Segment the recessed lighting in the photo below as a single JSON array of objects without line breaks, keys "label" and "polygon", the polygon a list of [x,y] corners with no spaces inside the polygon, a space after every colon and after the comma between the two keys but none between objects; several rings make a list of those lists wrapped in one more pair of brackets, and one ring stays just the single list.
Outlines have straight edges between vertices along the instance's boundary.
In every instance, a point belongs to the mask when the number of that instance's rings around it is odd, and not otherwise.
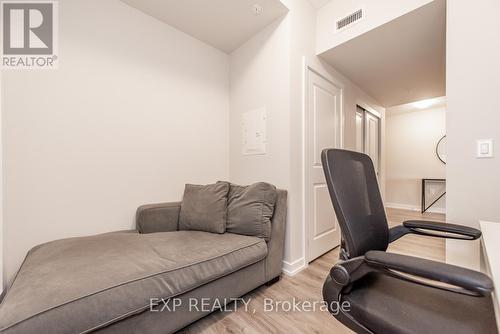
[{"label": "recessed lighting", "polygon": [[412,104],[416,107],[422,109],[428,108],[434,104],[434,101],[431,99],[426,99],[428,100],[423,100],[415,102]]}]

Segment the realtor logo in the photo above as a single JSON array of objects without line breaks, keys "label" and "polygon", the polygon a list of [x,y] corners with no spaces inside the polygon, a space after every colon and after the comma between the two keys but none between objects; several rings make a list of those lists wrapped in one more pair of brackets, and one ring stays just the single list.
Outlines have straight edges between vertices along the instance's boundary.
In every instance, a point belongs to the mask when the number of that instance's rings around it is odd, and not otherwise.
[{"label": "realtor logo", "polygon": [[25,69],[55,68],[57,65],[57,46],[58,38],[57,34],[58,30],[57,24],[58,4],[54,1],[32,1],[28,2],[20,1],[1,1],[2,37],[2,68]]}]

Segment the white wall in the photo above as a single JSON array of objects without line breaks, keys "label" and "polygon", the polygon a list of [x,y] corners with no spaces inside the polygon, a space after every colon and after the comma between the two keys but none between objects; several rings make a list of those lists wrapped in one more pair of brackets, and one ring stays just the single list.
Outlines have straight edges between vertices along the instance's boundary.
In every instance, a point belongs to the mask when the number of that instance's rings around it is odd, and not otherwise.
[{"label": "white wall", "polygon": [[[498,36],[500,25],[497,15],[500,10],[500,2],[496,0],[479,0],[472,3],[468,1],[448,1],[447,10],[447,143],[447,188],[447,220],[453,223],[458,223],[478,227],[478,220],[486,220],[500,222],[500,208],[499,204],[500,192],[500,116],[498,102],[496,98],[500,85],[500,40]],[[464,242],[448,240],[446,247],[446,261],[479,269],[479,243]],[[476,159],[476,139],[490,139],[494,141],[494,159]]]},{"label": "white wall", "polygon": [[[259,33],[235,51],[230,56],[230,181],[241,184],[248,184],[258,181],[267,181],[281,188],[288,190],[288,210],[285,247],[285,261],[290,258],[290,253],[297,249],[302,250],[301,243],[297,244],[295,236],[296,226],[301,223],[293,213],[292,199],[296,194],[291,190],[290,141],[290,123],[291,119],[290,108],[290,16],[278,20]],[[265,106],[267,113],[267,151],[265,155],[242,155],[242,113]]]},{"label": "white wall", "polygon": [[[284,18],[277,21],[259,33],[230,55],[230,177],[233,182],[247,184],[258,181],[268,181],[279,187],[289,188],[289,132],[289,63],[288,20]],[[264,106],[267,110],[267,152],[263,155],[242,155],[242,114],[246,112]]]},{"label": "white wall", "polygon": [[[318,54],[345,42],[379,26],[426,4],[433,0],[332,0],[326,5],[318,10],[317,22],[316,49]],[[335,22],[362,7],[365,11],[365,19],[357,23],[348,29],[335,33]]]},{"label": "white wall", "polygon": [[[421,196],[421,178],[445,178],[446,172],[446,165],[441,162],[436,155],[436,146],[438,142],[446,132],[446,111],[444,107],[427,109],[414,109],[401,112],[395,111],[393,107],[386,109],[386,205],[396,207],[420,210]],[[430,209],[439,212],[444,212],[446,199],[442,198]],[[439,195],[443,187],[430,185],[430,189],[434,189]]]},{"label": "white wall", "polygon": [[[355,148],[355,112],[357,103],[369,105],[383,113],[384,109],[375,101],[337,71],[315,56],[315,46],[316,12],[307,0],[287,0],[282,2],[289,8],[289,13],[282,19],[276,22],[260,33],[230,55],[231,81],[230,107],[231,111],[230,132],[231,149],[230,160],[230,178],[232,182],[243,183],[265,180],[287,189],[289,194],[284,263],[284,270],[291,275],[305,266],[305,228],[303,194],[303,121],[304,67],[306,63],[343,88],[344,96],[344,110],[346,131],[344,140],[346,148]],[[243,156],[241,152],[241,113],[266,105],[268,116],[267,142],[268,150],[267,155]]]},{"label": "white wall", "polygon": [[130,228],[134,227],[134,214],[138,205],[152,202],[180,200],[185,182],[206,183],[228,178],[228,157],[229,89],[228,56],[213,48],[147,16],[117,0],[66,0],[60,2],[60,65],[58,70],[4,72],[3,128],[5,175],[5,278],[11,279],[26,253],[34,245],[54,239]]}]

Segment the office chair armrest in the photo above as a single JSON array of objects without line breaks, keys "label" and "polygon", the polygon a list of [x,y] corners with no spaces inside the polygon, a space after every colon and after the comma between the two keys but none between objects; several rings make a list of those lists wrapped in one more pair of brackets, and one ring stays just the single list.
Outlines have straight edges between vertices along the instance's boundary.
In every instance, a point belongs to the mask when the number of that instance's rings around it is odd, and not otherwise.
[{"label": "office chair armrest", "polygon": [[481,237],[481,231],[467,226],[445,223],[429,221],[415,220],[409,220],[398,226],[394,227],[389,230],[389,242],[392,242],[407,234],[412,233],[427,236],[439,237],[452,239],[469,240],[474,240]]},{"label": "office chair armrest", "polygon": [[[446,223],[428,221],[414,220],[404,221],[402,225],[410,229],[415,233],[436,236],[440,236],[448,238],[461,239],[473,240],[477,239],[481,237],[481,231],[477,229],[466,226]],[[425,230],[433,231],[439,233],[428,232]],[[442,235],[438,232],[449,233]]]},{"label": "office chair armrest", "polygon": [[[391,253],[380,251],[370,251],[365,254],[365,261],[369,266],[377,268],[383,268],[389,270],[396,276],[418,283],[446,290],[465,294],[485,296],[493,291],[493,283],[491,279],[483,273],[452,265],[420,258]],[[400,275],[399,273],[407,274],[434,281],[445,283],[447,285],[435,285],[428,282],[414,279],[405,275]]]}]

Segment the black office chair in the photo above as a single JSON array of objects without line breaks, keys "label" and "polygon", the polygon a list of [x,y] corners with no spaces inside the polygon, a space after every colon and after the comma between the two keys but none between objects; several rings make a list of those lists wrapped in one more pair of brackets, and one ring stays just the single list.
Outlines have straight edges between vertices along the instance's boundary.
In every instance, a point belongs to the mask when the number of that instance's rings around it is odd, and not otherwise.
[{"label": "black office chair", "polygon": [[335,318],[357,333],[437,333],[442,334],[481,333],[497,333],[491,295],[493,284],[489,277],[479,272],[443,263],[386,252],[388,244],[410,233],[428,236],[472,240],[479,238],[482,234],[478,230],[464,226],[424,221],[406,221],[401,225],[389,229],[372,161],[367,155],[344,150],[327,149],[322,152],[322,163],[332,202],[340,225],[342,236],[340,255],[341,261],[332,268],[323,286],[323,296]]}]

